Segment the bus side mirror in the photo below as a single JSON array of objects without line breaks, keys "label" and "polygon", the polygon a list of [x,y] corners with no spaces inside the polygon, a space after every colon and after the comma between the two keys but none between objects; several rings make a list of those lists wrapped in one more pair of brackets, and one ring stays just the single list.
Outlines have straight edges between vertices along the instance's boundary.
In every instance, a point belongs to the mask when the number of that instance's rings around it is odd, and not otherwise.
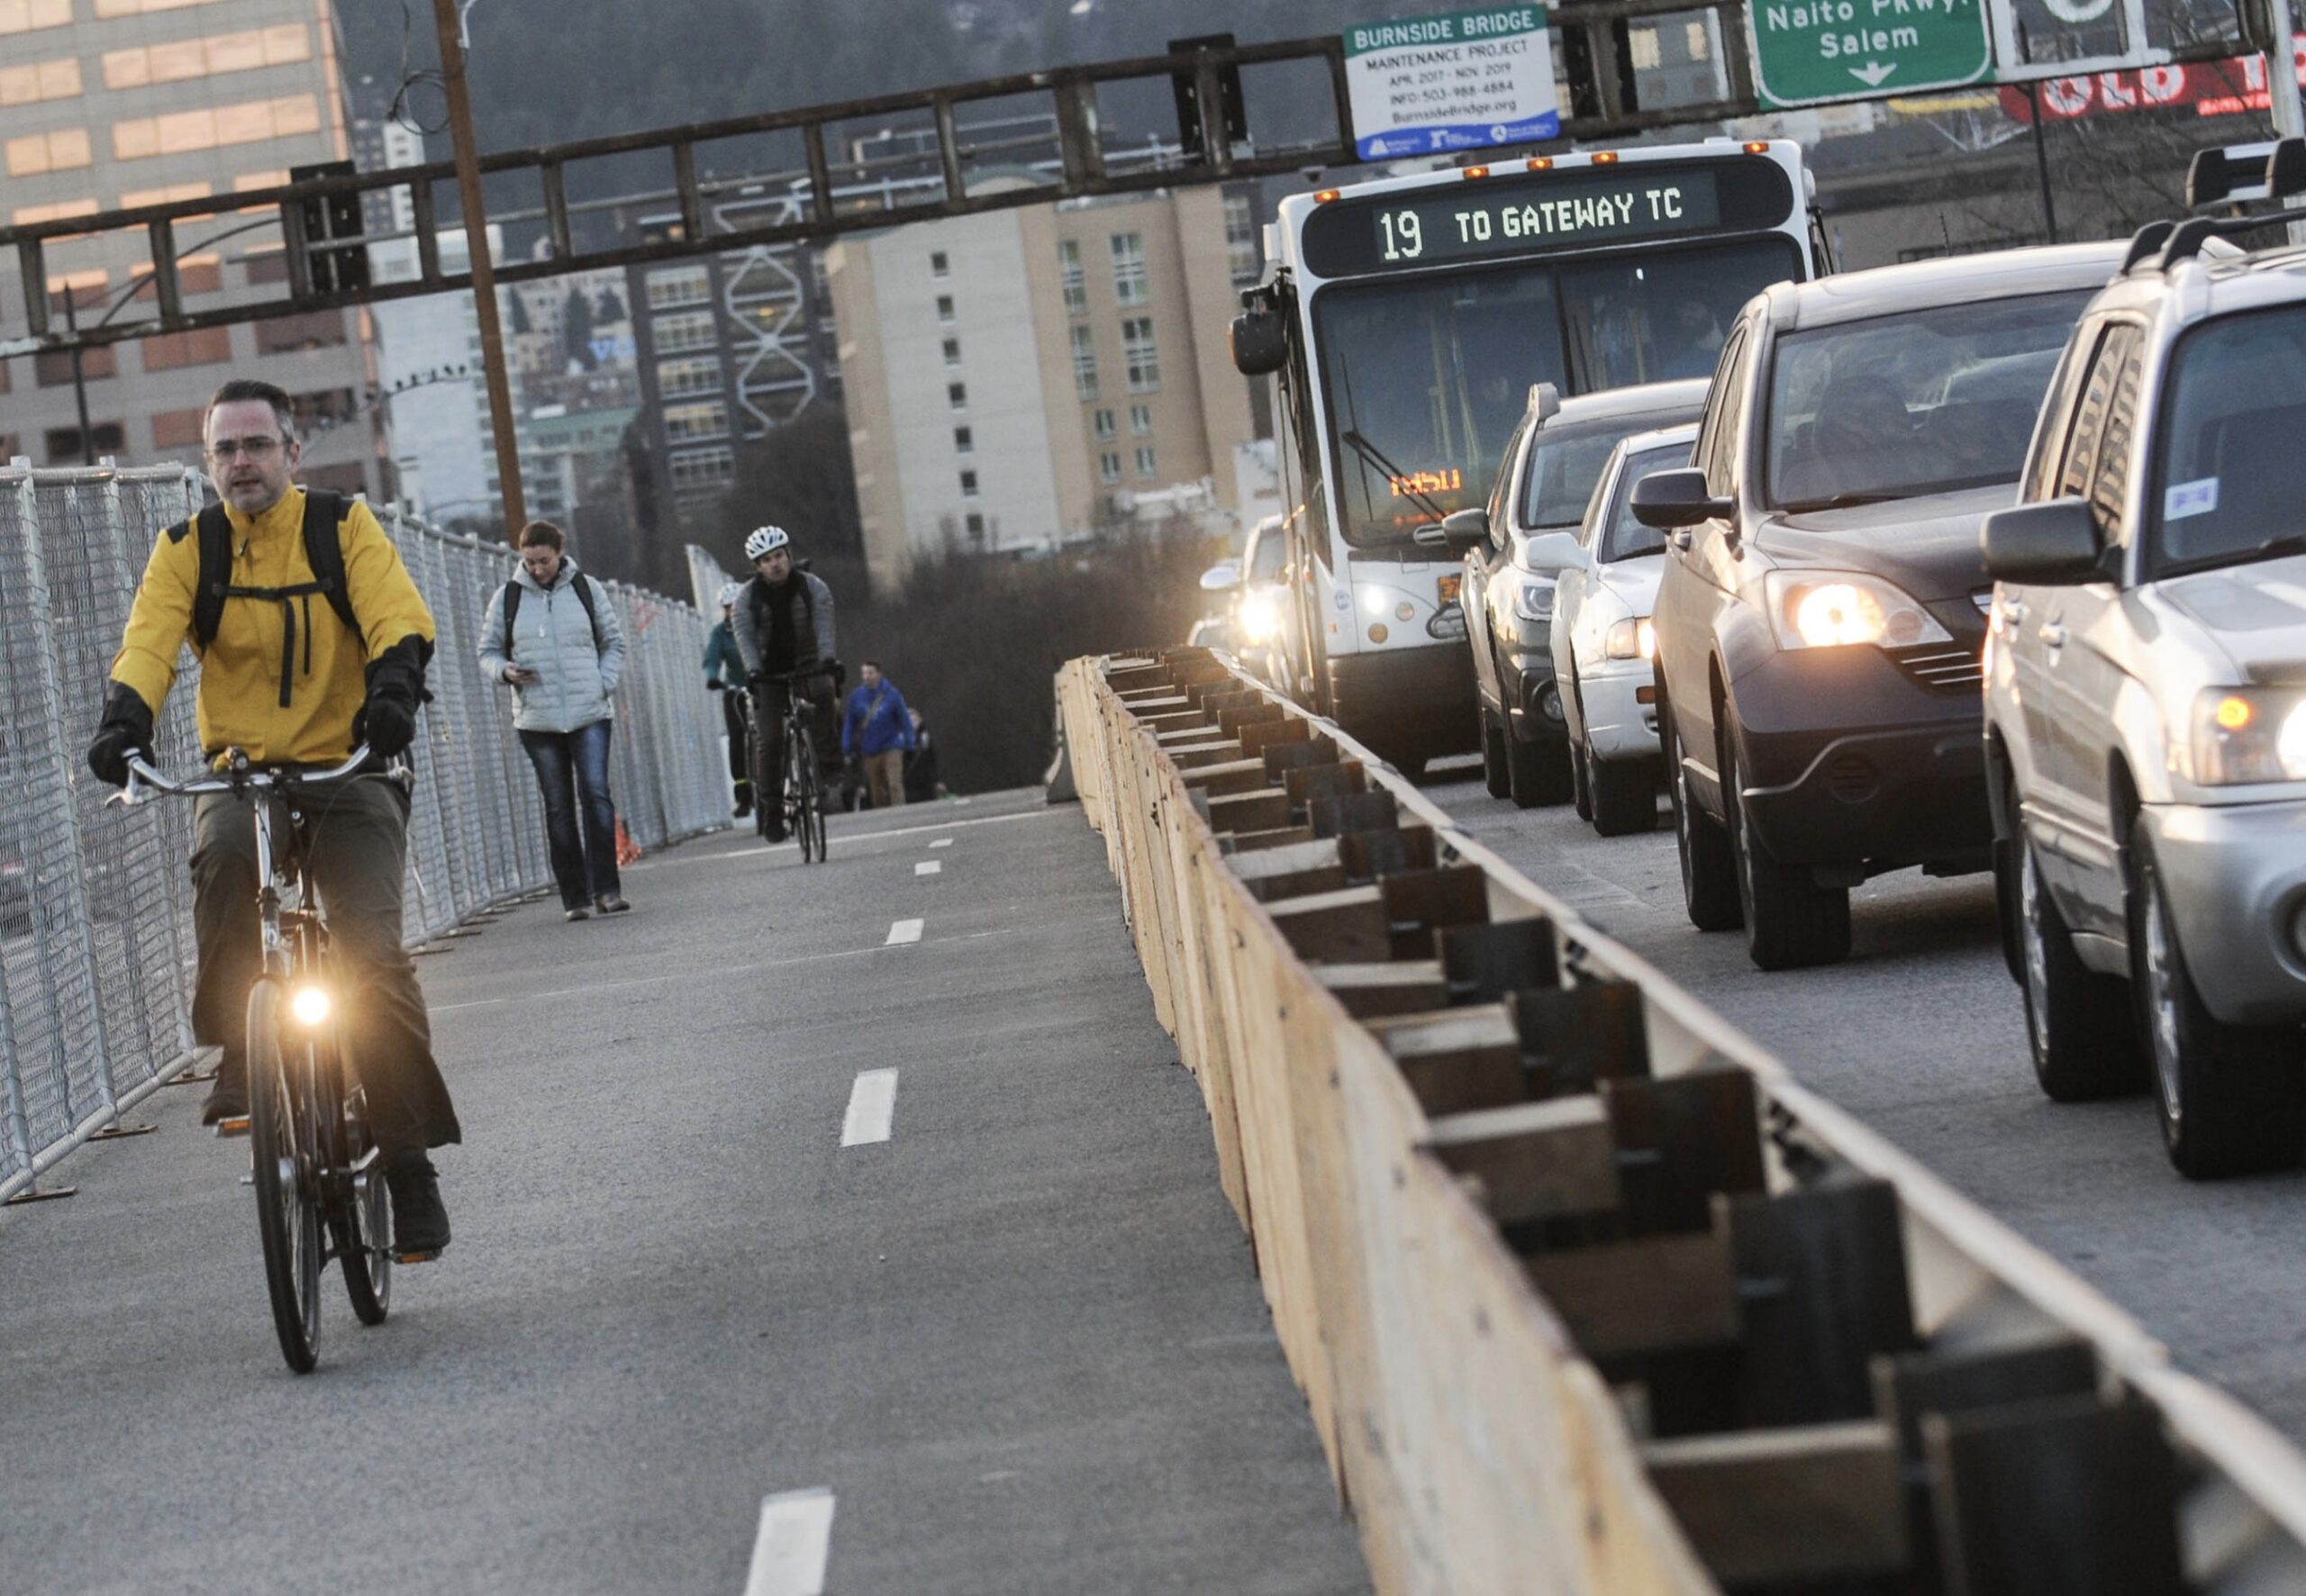
[{"label": "bus side mirror", "polygon": [[1287,352],[1285,322],[1280,314],[1267,307],[1246,310],[1230,323],[1230,339],[1232,358],[1238,371],[1250,376],[1269,375],[1283,368]]},{"label": "bus side mirror", "polygon": [[1695,526],[1708,520],[1729,517],[1735,508],[1730,500],[1710,496],[1702,469],[1686,467],[1652,473],[1635,484],[1630,504],[1638,521],[1654,530],[1670,530]]}]

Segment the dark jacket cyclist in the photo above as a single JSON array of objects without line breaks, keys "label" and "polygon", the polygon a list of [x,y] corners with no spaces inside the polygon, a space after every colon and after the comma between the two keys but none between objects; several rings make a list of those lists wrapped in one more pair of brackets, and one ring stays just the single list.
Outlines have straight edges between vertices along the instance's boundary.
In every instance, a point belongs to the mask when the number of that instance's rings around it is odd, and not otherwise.
[{"label": "dark jacket cyclist", "polygon": [[764,790],[754,795],[767,817],[770,840],[784,840],[784,718],[791,685],[776,678],[798,673],[812,673],[806,685],[819,750],[833,747],[836,649],[833,594],[823,580],[794,566],[789,536],[781,527],[762,526],[748,535],[744,551],[758,573],[740,588],[733,612],[733,631],[755,693],[756,720],[763,745]]}]

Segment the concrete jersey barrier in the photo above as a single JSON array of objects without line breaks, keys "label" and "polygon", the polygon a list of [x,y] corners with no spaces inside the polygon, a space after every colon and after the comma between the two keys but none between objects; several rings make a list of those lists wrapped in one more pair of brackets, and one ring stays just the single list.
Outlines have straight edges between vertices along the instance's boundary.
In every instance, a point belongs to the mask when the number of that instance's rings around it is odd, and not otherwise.
[{"label": "concrete jersey barrier", "polygon": [[1365,748],[1201,649],[1071,662],[1058,677],[1066,744],[1086,815],[1103,835],[1158,1014],[1203,1090],[1225,1192],[1249,1234],[1276,1328],[1384,1592],[1630,1592],[1792,1587],[1925,1592],[2177,1592],[2306,1589],[2306,1460],[2255,1416],[2170,1365],[2165,1351],[2110,1302],[1829,1102],[1662,975],[1490,854]]}]

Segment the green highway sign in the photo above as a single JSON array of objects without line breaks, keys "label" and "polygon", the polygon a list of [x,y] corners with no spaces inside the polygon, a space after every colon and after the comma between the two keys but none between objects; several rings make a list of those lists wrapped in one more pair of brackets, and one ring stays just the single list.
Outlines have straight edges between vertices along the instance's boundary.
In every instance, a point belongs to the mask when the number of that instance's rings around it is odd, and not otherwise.
[{"label": "green highway sign", "polygon": [[1975,83],[1991,77],[1993,59],[1984,0],[1749,0],[1756,85],[1764,104],[1784,108],[1893,94],[1911,94]]}]

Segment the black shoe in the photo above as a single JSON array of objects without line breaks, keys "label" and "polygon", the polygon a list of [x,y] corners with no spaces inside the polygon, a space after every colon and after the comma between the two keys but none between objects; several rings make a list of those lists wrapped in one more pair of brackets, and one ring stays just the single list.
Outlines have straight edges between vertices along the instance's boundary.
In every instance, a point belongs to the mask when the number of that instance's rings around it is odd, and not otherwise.
[{"label": "black shoe", "polygon": [[201,1123],[204,1126],[214,1126],[227,1120],[246,1120],[250,1111],[248,1093],[244,1073],[228,1077],[221,1069],[203,1104]]},{"label": "black shoe", "polygon": [[589,919],[592,911],[589,906],[581,904],[567,908],[565,911],[565,920],[571,922],[581,921]]},{"label": "black shoe", "polygon": [[449,1220],[440,1195],[436,1173],[423,1155],[401,1160],[386,1169],[386,1181],[391,1202],[393,1229],[392,1251],[396,1261],[406,1263],[426,1261],[442,1253],[451,1238]]},{"label": "black shoe", "polygon": [[766,833],[767,840],[773,844],[780,844],[788,840],[789,833],[785,824],[781,821],[772,822],[767,828]]},{"label": "black shoe", "polygon": [[612,893],[595,898],[594,902],[596,911],[604,916],[618,914],[630,911],[631,904],[618,893]]}]

